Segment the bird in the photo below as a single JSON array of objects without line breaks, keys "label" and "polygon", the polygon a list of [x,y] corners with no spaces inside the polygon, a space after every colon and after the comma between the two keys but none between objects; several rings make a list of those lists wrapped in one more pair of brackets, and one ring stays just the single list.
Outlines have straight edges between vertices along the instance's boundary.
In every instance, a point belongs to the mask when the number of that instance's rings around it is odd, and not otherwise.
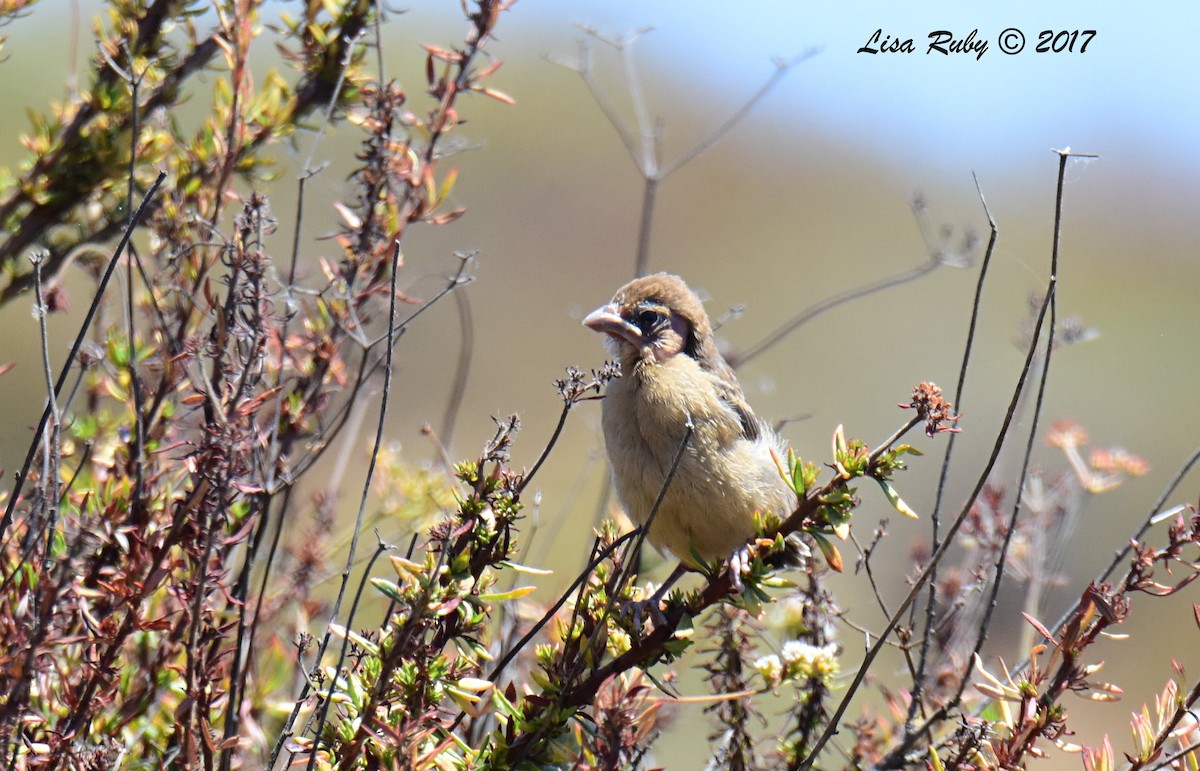
[{"label": "bird", "polygon": [[[677,466],[647,533],[649,544],[680,559],[682,568],[698,569],[697,557],[709,564],[733,557],[730,571],[736,585],[745,566],[745,545],[756,536],[755,514],[773,514],[784,520],[798,506],[798,495],[781,474],[776,458],[786,453],[786,446],[771,427],[754,415],[734,372],[719,352],[710,320],[697,294],[677,275],[660,273],[635,279],[621,287],[609,302],[586,316],[582,325],[605,335],[605,346],[619,364],[621,376],[607,384],[602,403],[602,428],[617,498],[632,521],[645,527],[677,455]],[[680,456],[679,452],[690,427],[691,434]]]}]

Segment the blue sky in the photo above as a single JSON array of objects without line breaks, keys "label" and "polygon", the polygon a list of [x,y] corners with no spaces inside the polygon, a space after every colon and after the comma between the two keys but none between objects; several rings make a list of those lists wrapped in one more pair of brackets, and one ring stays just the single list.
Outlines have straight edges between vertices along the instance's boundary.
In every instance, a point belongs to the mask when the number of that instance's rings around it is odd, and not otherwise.
[{"label": "blue sky", "polygon": [[[980,155],[1024,157],[1030,150],[1072,143],[1075,149],[1134,155],[1161,168],[1200,167],[1200,70],[1192,37],[1200,27],[1200,3],[1172,0],[1151,4],[1070,1],[985,3],[956,0],[809,2],[802,0],[689,0],[518,0],[501,26],[500,56],[514,59],[511,43],[556,55],[573,55],[576,22],[619,36],[644,26],[654,28],[639,45],[640,58],[678,72],[697,71],[707,86],[724,91],[722,108],[750,92],[770,74],[772,57],[789,58],[815,47],[821,51],[770,96],[772,108],[794,109],[803,119],[798,125],[843,135],[889,157],[898,142],[905,147],[901,163],[955,172],[978,162]],[[403,18],[393,18],[392,29],[425,30],[430,22],[449,32],[463,28],[457,0],[406,3]],[[965,38],[973,29],[990,44],[984,56],[925,54],[928,33],[941,28]],[[1097,30],[1085,54],[1033,52],[1039,31]],[[868,55],[856,53],[878,28],[894,37],[913,38],[917,53]],[[1001,52],[995,38],[1012,26],[1025,32],[1027,47],[1012,57]],[[28,23],[37,28],[53,17],[34,12]],[[99,3],[81,2],[86,19]]]},{"label": "blue sky", "polygon": [[[1188,31],[1200,28],[1200,4],[1169,2],[1135,8],[1129,4],[1068,2],[1047,3],[891,2],[815,3],[778,0],[740,3],[652,2],[563,2],[556,0],[521,0],[514,8],[513,26],[535,20],[543,30],[582,21],[614,35],[649,25],[655,28],[641,44],[640,55],[702,71],[710,83],[742,94],[769,74],[771,57],[791,57],[815,46],[821,51],[770,98],[804,111],[806,118],[884,151],[899,140],[918,152],[912,159],[956,168],[977,158],[983,146],[991,154],[1024,153],[1029,146],[1047,147],[1073,141],[1075,148],[1120,151],[1119,142],[1128,141],[1163,163],[1195,165],[1200,111],[1198,66]],[[925,54],[928,33],[940,28],[964,37],[974,30],[990,44],[984,56]],[[1039,31],[1089,30],[1097,32],[1084,54],[1034,52]],[[914,39],[916,54],[857,54],[877,28],[892,36]],[[1010,26],[1023,30],[1027,44],[1023,53],[1008,56],[999,50],[996,37]]]}]

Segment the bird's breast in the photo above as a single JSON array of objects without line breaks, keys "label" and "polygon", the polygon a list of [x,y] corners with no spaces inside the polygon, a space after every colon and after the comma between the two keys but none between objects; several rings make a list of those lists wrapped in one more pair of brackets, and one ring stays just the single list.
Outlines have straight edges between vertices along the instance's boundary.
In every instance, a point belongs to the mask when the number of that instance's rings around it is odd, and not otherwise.
[{"label": "bird's breast", "polygon": [[651,542],[688,562],[693,548],[707,560],[722,559],[755,534],[753,520],[755,511],[785,513],[793,507],[796,497],[779,476],[769,450],[778,439],[764,426],[761,438],[752,441],[743,435],[740,419],[722,398],[711,378],[689,357],[677,357],[665,363],[642,364],[627,368],[623,377],[609,384],[603,404],[603,426],[618,497],[633,521],[645,524],[691,424],[693,430],[649,535]]}]

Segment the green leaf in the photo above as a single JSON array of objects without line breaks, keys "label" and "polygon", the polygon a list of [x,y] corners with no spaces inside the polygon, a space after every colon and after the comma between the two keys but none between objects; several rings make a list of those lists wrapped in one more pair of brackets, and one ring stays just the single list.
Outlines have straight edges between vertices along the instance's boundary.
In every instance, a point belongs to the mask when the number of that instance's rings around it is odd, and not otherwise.
[{"label": "green leaf", "polygon": [[877,479],[886,497],[895,510],[905,516],[915,519],[919,519],[919,515],[903,500],[892,486],[889,481],[882,479]]},{"label": "green leaf", "polygon": [[436,200],[433,205],[440,203],[450,194],[456,182],[458,175],[458,167],[451,167],[438,187]]},{"label": "green leaf", "polygon": [[372,585],[390,599],[400,602],[407,602],[399,586],[393,582],[380,578],[371,578],[370,580]]},{"label": "green leaf", "polygon": [[51,555],[54,560],[60,559],[67,551],[67,545],[64,534],[61,528],[56,527],[53,532],[51,543]]},{"label": "green leaf", "polygon": [[341,638],[347,638],[363,650],[374,655],[378,655],[380,651],[378,645],[359,634],[339,624],[329,624],[329,630],[335,636]]},{"label": "green leaf", "polygon": [[553,570],[536,568],[525,566],[508,560],[504,560],[498,563],[500,567],[507,568],[519,573],[537,576],[546,576],[553,575]]},{"label": "green leaf", "polygon": [[674,637],[682,639],[688,639],[693,637],[695,630],[693,617],[689,614],[685,613],[681,618],[674,632]]},{"label": "green leaf", "polygon": [[524,586],[522,587],[517,587],[507,591],[495,593],[479,594],[479,600],[486,602],[500,602],[523,598],[536,590],[536,586]]},{"label": "green leaf", "polygon": [[822,534],[815,532],[809,533],[817,543],[826,561],[832,569],[839,573],[843,572],[844,566],[840,553],[836,547],[827,539]]}]

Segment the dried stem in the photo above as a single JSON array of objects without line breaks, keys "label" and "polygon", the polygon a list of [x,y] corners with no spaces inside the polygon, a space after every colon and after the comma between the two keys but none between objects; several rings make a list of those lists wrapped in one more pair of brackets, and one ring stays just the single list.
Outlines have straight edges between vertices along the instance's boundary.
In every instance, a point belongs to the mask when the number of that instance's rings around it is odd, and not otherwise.
[{"label": "dried stem", "polygon": [[[107,267],[58,377],[53,388],[55,396],[59,395],[72,365],[77,356],[95,315],[103,299],[111,275],[128,244],[134,228],[140,221],[149,204],[166,176],[166,172],[160,172],[155,181],[143,198],[130,224],[126,229]],[[13,511],[20,497],[22,487],[26,479],[37,447],[50,417],[49,402],[40,419],[21,469],[18,473],[16,484],[11,492],[4,514],[0,521],[0,540],[2,540],[12,519]]]}]

